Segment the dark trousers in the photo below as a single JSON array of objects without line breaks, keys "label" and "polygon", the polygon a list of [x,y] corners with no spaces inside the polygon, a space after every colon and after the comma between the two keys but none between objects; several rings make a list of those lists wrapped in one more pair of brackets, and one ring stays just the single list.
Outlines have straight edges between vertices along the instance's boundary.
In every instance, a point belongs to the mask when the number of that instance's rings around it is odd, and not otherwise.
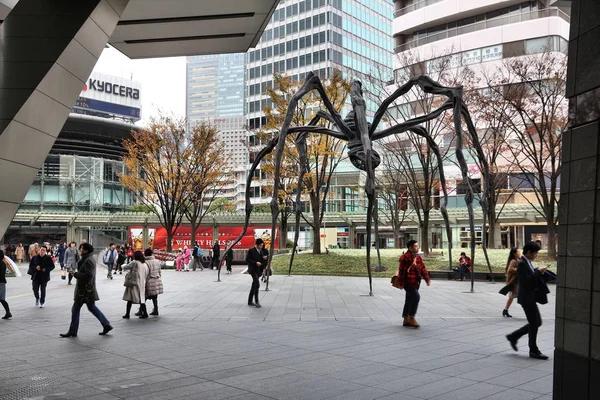
[{"label": "dark trousers", "polygon": [[210,267],[218,268],[219,264],[220,255],[214,255],[212,259],[212,266]]},{"label": "dark trousers", "polygon": [[201,264],[201,258],[198,256],[194,256],[193,259],[194,260],[192,269],[194,270],[192,271],[196,271],[196,270],[198,266],[202,269],[203,269],[203,266]]},{"label": "dark trousers", "polygon": [[118,271],[122,273],[122,265],[124,264],[120,263],[116,263],[118,264],[114,267],[114,271],[116,272]]},{"label": "dark trousers", "polygon": [[46,290],[47,282],[45,281],[39,281],[36,280],[32,281],[32,287],[36,300],[39,300],[41,304],[45,303],[46,295]]},{"label": "dark trousers", "polygon": [[248,303],[251,303],[253,300],[258,303],[259,301],[259,297],[258,297],[260,285],[259,278],[259,273],[258,271],[254,271],[250,273],[249,273],[252,278],[252,284],[251,289],[249,294]]},{"label": "dark trousers", "polygon": [[409,317],[413,317],[416,315],[420,299],[420,295],[418,289],[406,286],[404,289],[406,293],[405,302],[402,315],[404,318]]},{"label": "dark trousers", "polygon": [[226,263],[227,271],[230,272],[232,271],[232,260],[228,259],[227,258]]},{"label": "dark trousers", "polygon": [[459,267],[460,277],[461,280],[463,280],[468,269],[465,265],[463,265]]},{"label": "dark trousers", "polygon": [[517,340],[523,336],[528,334],[530,352],[536,353],[540,351],[537,345],[537,335],[539,327],[542,325],[542,321],[537,304],[534,302],[529,302],[521,305],[525,313],[528,323],[509,335],[511,338]]},{"label": "dark trousers", "polygon": [[[75,302],[72,307],[72,318],[69,330],[69,333],[77,334],[79,325],[80,317],[80,311],[84,303],[79,303]],[[89,311],[96,317],[103,327],[109,326],[111,324],[108,320],[100,310],[96,307],[95,302],[90,303],[85,303]]]}]

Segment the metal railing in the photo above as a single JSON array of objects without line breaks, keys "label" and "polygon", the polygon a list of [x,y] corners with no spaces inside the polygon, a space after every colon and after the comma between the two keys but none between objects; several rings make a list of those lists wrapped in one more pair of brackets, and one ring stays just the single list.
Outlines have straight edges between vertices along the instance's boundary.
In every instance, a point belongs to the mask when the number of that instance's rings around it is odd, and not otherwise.
[{"label": "metal railing", "polygon": [[394,18],[401,16],[427,6],[443,1],[444,0],[421,0],[394,12]]},{"label": "metal railing", "polygon": [[471,24],[445,30],[445,31],[416,39],[400,45],[395,46],[395,52],[398,53],[405,51],[411,48],[431,43],[444,39],[490,28],[502,26],[520,22],[543,18],[554,17],[559,17],[570,23],[570,16],[558,9],[546,9],[542,10],[536,10],[515,15],[511,15],[478,22]]}]

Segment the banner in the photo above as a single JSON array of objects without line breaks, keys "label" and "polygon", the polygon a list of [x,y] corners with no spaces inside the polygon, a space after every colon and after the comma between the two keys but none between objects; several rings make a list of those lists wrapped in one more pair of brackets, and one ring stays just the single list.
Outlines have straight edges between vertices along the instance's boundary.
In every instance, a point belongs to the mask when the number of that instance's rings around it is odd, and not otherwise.
[{"label": "banner", "polygon": [[[248,249],[254,246],[256,238],[262,238],[265,243],[265,248],[269,248],[271,243],[271,231],[269,226],[250,226],[241,240],[235,247],[237,249]],[[148,227],[149,233],[149,246],[154,249],[167,249],[167,233],[165,228],[158,226]],[[172,245],[173,250],[187,246],[192,249],[191,236],[191,227],[188,226],[178,227],[173,236]],[[218,238],[221,249],[224,249],[227,241],[236,239],[242,232],[242,226],[224,226],[218,228]],[[196,235],[195,239],[199,244],[202,249],[209,249],[213,247],[213,227],[202,226],[196,229]],[[139,226],[129,227],[129,241],[132,246],[137,249],[142,249],[143,245],[142,231],[142,227]],[[275,248],[279,248],[278,237],[278,229],[276,229]]]}]

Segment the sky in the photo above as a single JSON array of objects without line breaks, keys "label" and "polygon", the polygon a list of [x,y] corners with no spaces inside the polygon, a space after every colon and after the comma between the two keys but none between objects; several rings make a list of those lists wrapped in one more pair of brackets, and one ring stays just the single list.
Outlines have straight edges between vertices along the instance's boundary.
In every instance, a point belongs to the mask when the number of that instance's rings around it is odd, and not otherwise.
[{"label": "sky", "polygon": [[131,60],[113,47],[105,48],[93,71],[104,73],[138,81],[141,83],[142,119],[138,124],[146,124],[151,116],[156,116],[159,111],[179,117],[185,117],[186,65],[185,57],[160,58],[137,60]]}]

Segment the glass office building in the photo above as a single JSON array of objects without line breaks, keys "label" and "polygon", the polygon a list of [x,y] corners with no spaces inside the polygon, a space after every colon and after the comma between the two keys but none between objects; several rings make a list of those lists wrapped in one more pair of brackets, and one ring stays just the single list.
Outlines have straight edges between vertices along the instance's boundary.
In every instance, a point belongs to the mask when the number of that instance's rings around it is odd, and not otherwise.
[{"label": "glass office building", "polygon": [[235,53],[233,54],[224,54],[187,57],[186,113],[189,122],[193,124],[207,119],[233,117],[238,117],[244,115],[244,93],[245,53]]},{"label": "glass office building", "polygon": [[[379,78],[384,82],[392,77],[393,47],[392,30],[393,0],[288,0],[281,1],[256,48],[248,52],[246,69],[247,75],[247,114],[250,128],[257,128],[265,123],[262,111],[266,105],[271,105],[265,91],[273,85],[273,73],[281,73],[300,81],[304,80],[308,72],[312,71],[324,79],[331,77],[335,71],[341,72],[345,77],[360,79],[367,88],[372,78]],[[375,102],[369,102],[368,109],[374,111]]]}]

